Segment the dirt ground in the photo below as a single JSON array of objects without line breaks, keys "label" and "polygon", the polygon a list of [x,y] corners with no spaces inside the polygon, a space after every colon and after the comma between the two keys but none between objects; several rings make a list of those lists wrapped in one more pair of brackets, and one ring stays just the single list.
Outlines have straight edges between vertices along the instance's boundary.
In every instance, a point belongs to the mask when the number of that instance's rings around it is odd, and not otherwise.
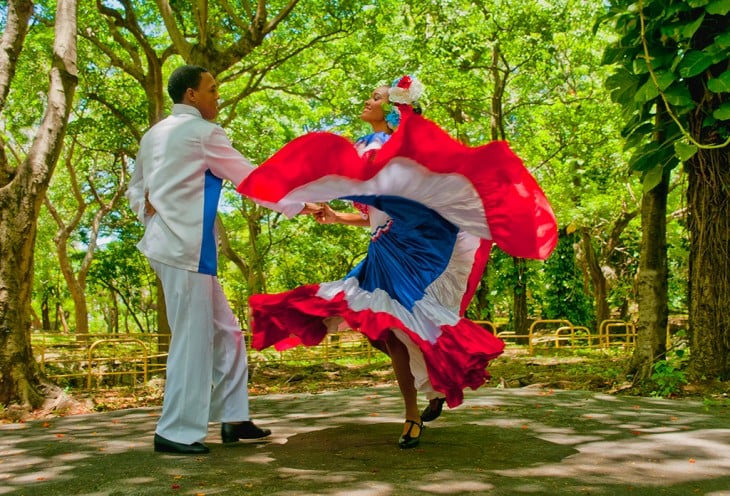
[{"label": "dirt ground", "polygon": [[668,400],[534,386],[509,388],[485,387],[466,393],[465,403],[426,425],[419,448],[403,451],[396,446],[402,423],[402,405],[397,389],[391,385],[349,388],[317,393],[268,393],[251,397],[252,414],[257,423],[273,430],[270,440],[227,447],[221,444],[218,424],[211,424],[207,441],[212,453],[197,458],[154,453],[151,440],[160,409],[156,406],[59,417],[0,425],[0,495],[24,496],[249,495],[294,496],[315,495],[380,496],[461,494],[466,495],[677,495],[730,496],[730,406],[686,399]]},{"label": "dirt ground", "polygon": [[467,391],[464,404],[427,425],[419,448],[401,451],[396,444],[402,423],[402,405],[387,359],[378,359],[369,364],[324,363],[294,366],[281,363],[251,364],[250,385],[252,414],[257,423],[274,430],[270,440],[225,447],[220,443],[219,425],[211,424],[208,439],[211,454],[193,458],[154,453],[151,443],[162,400],[162,381],[154,380],[133,390],[98,391],[73,395],[58,388],[49,388],[46,404],[34,412],[6,409],[0,428],[0,495],[65,495],[102,496],[182,494],[191,495],[260,495],[293,496],[313,495],[382,496],[458,494],[473,495],[685,495],[730,496],[730,402],[727,383],[690,384],[678,389],[672,400],[637,396],[624,375],[627,357],[619,354],[602,356],[554,355],[528,356],[510,351],[491,364],[492,382],[476,391]]}]

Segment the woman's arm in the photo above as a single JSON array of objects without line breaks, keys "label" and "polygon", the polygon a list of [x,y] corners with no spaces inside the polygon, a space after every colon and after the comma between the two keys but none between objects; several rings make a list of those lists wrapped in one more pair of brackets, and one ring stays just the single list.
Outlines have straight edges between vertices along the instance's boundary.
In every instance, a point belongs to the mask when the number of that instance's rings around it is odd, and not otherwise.
[{"label": "woman's arm", "polygon": [[369,219],[358,213],[339,212],[332,209],[328,204],[324,204],[322,210],[314,214],[316,221],[322,224],[330,224],[337,223],[356,226],[369,227]]}]

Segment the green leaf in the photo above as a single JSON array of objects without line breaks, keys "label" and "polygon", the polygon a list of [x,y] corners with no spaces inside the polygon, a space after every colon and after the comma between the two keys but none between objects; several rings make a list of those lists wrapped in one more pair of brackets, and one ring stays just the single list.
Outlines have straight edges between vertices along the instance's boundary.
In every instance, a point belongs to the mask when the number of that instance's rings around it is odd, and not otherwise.
[{"label": "green leaf", "polygon": [[681,161],[685,162],[695,154],[698,150],[697,146],[680,141],[675,141],[674,146],[675,152],[677,156]]},{"label": "green leaf", "polygon": [[654,142],[651,142],[636,150],[629,160],[629,165],[632,170],[644,172],[649,170],[657,166],[656,154],[659,147],[658,143]]},{"label": "green leaf", "polygon": [[672,50],[665,47],[656,46],[651,49],[651,60],[650,60],[652,68],[656,71],[663,69],[671,70],[675,60],[678,60],[678,56],[676,50]]},{"label": "green leaf", "polygon": [[664,94],[669,104],[676,107],[694,106],[694,102],[688,89],[688,88],[680,83],[678,83],[669,88]]},{"label": "green leaf", "polygon": [[637,126],[627,134],[624,145],[624,150],[628,150],[637,146],[651,137],[655,129],[654,123],[642,123],[641,125]]},{"label": "green leaf", "polygon": [[730,102],[725,102],[712,113],[713,117],[719,120],[730,120]]},{"label": "green leaf", "polygon": [[666,139],[661,142],[653,141],[637,149],[631,157],[629,161],[629,165],[632,170],[643,172],[647,172],[654,168],[666,168],[666,170],[670,170],[676,166],[679,162],[672,144],[675,139]]},{"label": "green leaf", "polygon": [[606,80],[605,85],[607,89],[611,90],[619,88],[624,88],[637,85],[638,78],[630,73],[626,69],[621,68],[609,76]]},{"label": "green leaf", "polygon": [[730,48],[730,31],[727,31],[715,37],[714,42],[714,44],[719,46],[721,48]]},{"label": "green leaf", "polygon": [[706,6],[706,12],[713,15],[726,15],[730,10],[730,0],[713,0],[710,4]]},{"label": "green leaf", "polygon": [[688,3],[690,7],[695,8],[704,6],[708,4],[710,0],[688,0],[687,4]]},{"label": "green leaf", "polygon": [[663,166],[657,166],[650,169],[644,173],[642,180],[643,192],[647,193],[657,186],[661,181],[663,173]]},{"label": "green leaf", "polygon": [[710,79],[707,84],[708,88],[715,93],[730,92],[730,70],[728,70],[718,76],[718,77]]},{"label": "green leaf", "polygon": [[[697,17],[698,11],[691,12],[684,5],[684,8],[679,7],[679,12],[667,12],[663,23],[658,19],[655,21],[659,22],[659,31],[663,37],[669,38],[679,42],[690,40],[701,26],[704,20],[705,15],[704,11]],[[685,22],[670,22],[676,19],[681,19]],[[693,19],[696,15],[697,19]]]},{"label": "green leaf", "polygon": [[[664,14],[663,19],[680,18],[685,18],[688,16],[685,14],[693,9],[689,4],[681,2],[676,2],[671,5],[664,6],[662,10],[663,14]],[[706,4],[709,0],[705,0]]]},{"label": "green leaf", "polygon": [[610,65],[621,61],[628,50],[623,47],[618,48],[611,46],[605,49],[602,56],[601,65]]},{"label": "green leaf", "polygon": [[696,76],[708,68],[712,63],[712,58],[707,56],[705,53],[695,50],[691,50],[683,57],[679,65],[679,71],[681,76],[686,78]]},{"label": "green leaf", "polygon": [[621,69],[608,77],[605,84],[607,89],[611,90],[611,98],[613,102],[623,105],[633,104],[633,98],[639,79],[635,76],[634,76],[624,69]]},{"label": "green leaf", "polygon": [[675,23],[667,25],[661,26],[660,31],[662,38],[669,38],[673,40],[678,42],[682,39],[681,30],[680,31],[681,26]]},{"label": "green leaf", "polygon": [[677,75],[670,71],[660,71],[662,72],[657,71],[655,74],[659,88],[662,92],[663,91],[673,84],[672,83],[678,79]]},{"label": "green leaf", "polygon": [[634,74],[644,74],[649,71],[648,66],[644,57],[638,57],[633,60],[633,70]]},{"label": "green leaf", "polygon": [[682,30],[682,35],[687,39],[691,39],[697,30],[701,25],[704,19],[704,13],[694,21],[684,26]]},{"label": "green leaf", "polygon": [[647,102],[654,99],[659,95],[659,91],[653,81],[649,78],[636,92],[634,96],[634,101],[640,103]]},{"label": "green leaf", "polygon": [[703,51],[706,55],[712,59],[712,65],[720,62],[727,61],[729,57],[727,47],[723,47],[716,43],[712,43],[712,44],[704,48]]}]

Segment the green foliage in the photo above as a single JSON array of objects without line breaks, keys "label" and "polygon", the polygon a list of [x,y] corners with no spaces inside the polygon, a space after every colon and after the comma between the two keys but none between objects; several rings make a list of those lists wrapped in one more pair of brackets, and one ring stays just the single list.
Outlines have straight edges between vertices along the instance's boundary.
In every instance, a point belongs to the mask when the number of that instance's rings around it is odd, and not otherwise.
[{"label": "green foliage", "polygon": [[[139,332],[156,332],[156,322],[154,314],[155,277],[144,258],[131,240],[141,236],[140,227],[129,225],[129,234],[121,238],[107,243],[97,251],[89,272],[89,297],[94,306],[103,310],[99,313],[95,312],[96,320],[95,333],[104,328],[103,323],[108,314],[108,308],[111,302],[118,299],[125,326]],[[110,329],[114,329],[115,322],[107,323]]]},{"label": "green foliage", "polygon": [[[527,309],[529,317],[543,318],[545,310],[545,300],[549,293],[549,288],[545,288],[549,279],[544,270],[545,265],[542,261],[526,260],[521,273],[515,263],[515,259],[496,247],[493,247],[488,265],[486,280],[489,290],[489,298],[490,310],[495,321],[508,320],[499,326],[501,330],[513,330],[513,300],[514,292],[526,291],[527,298]],[[482,309],[470,307],[468,317],[480,320],[486,317]]]},{"label": "green foliage", "polygon": [[[600,252],[619,211],[636,204],[632,179],[621,173],[626,163],[617,122],[621,117],[601,86],[605,70],[599,67],[600,51],[607,37],[605,29],[592,33],[589,26],[603,5],[588,1],[537,2],[406,0],[315,0],[298,3],[290,15],[249,54],[226,65],[222,58],[216,59],[222,98],[220,120],[235,146],[257,165],[293,138],[312,130],[329,130],[353,139],[369,130],[359,119],[363,103],[373,88],[403,73],[415,73],[427,86],[427,115],[460,140],[475,146],[500,137],[508,140],[543,186],[562,225],[588,226]],[[181,59],[154,3],[131,2],[141,30],[136,36],[125,25],[130,18],[119,3],[103,3],[121,16],[112,21],[92,3],[80,4],[79,85],[68,140],[76,140],[75,161],[82,184],[90,176],[106,191],[118,175],[120,162],[130,171],[139,135],[149,125],[152,93],[143,87],[157,76],[152,54],[162,65],[162,80]],[[252,271],[265,275],[267,291],[282,291],[300,284],[341,278],[362,256],[367,246],[367,231],[345,226],[321,226],[306,218],[287,220],[241,201],[229,192],[223,203],[225,225],[235,252],[255,266],[246,274],[221,257],[221,279],[240,317],[244,316]],[[102,225],[102,244],[89,274],[92,321],[102,322],[104,308],[111,306],[110,284],[120,291],[145,328],[154,314],[152,277],[144,259],[134,254],[140,228],[123,202]],[[579,278],[579,257],[568,275],[558,268],[564,261],[528,262],[526,275],[529,313],[535,317],[558,309],[558,293],[589,286]],[[40,54],[48,51],[49,34],[41,23],[35,29],[22,74],[29,98],[14,105],[7,128],[20,144],[37,118],[35,95],[48,83]],[[495,248],[489,267],[490,302],[500,319],[510,316],[513,286],[519,281],[512,259]],[[54,257],[52,220],[44,215],[36,265],[36,296],[52,288],[68,306]],[[635,223],[605,263],[617,277],[612,284],[616,305],[629,296],[637,237]],[[209,2],[211,46],[195,45],[194,55],[202,57],[205,50],[222,49],[246,36],[219,2]],[[199,27],[188,4],[173,2],[177,22],[192,43],[198,43]],[[67,202],[69,178],[59,166],[48,194],[55,204]],[[80,257],[90,236],[90,211],[70,239]],[[268,1],[267,10],[275,13],[285,2]],[[719,90],[728,82],[726,75],[711,84]],[[666,92],[674,91],[670,81],[661,77]],[[628,70],[621,76],[633,80],[638,77]],[[583,315],[585,303],[579,303],[574,310]],[[160,86],[166,108],[171,104]],[[493,98],[501,99],[499,107],[492,107]]]},{"label": "green foliage", "polygon": [[685,357],[685,350],[678,349],[668,354],[667,359],[658,361],[653,366],[653,372],[650,379],[655,388],[651,393],[651,396],[662,397],[668,397],[676,395],[681,391],[681,387],[688,382],[686,374],[682,371],[682,367],[689,357]]},{"label": "green foliage", "polygon": [[[608,12],[599,22],[611,20],[619,38],[604,50],[603,63],[614,66],[614,74],[605,81],[613,101],[622,106],[625,123],[623,133],[627,140],[626,147],[632,149],[631,168],[642,173],[646,191],[658,184],[662,170],[670,170],[692,157],[699,147],[708,145],[697,141],[700,136],[712,136],[721,141],[730,139],[730,104],[727,100],[729,74],[728,69],[730,38],[727,34],[727,18],[728,2],[693,2],[646,0],[638,4],[629,0],[610,1]],[[703,113],[702,129],[691,130],[689,115],[698,111]]]},{"label": "green foliage", "polygon": [[544,305],[544,316],[548,319],[566,319],[575,325],[596,328],[592,302],[590,296],[585,292],[582,273],[576,263],[574,244],[578,242],[578,237],[575,233],[571,234],[561,233],[557,246],[553,254],[546,262],[544,268],[545,278],[547,282],[545,293],[543,297]]}]

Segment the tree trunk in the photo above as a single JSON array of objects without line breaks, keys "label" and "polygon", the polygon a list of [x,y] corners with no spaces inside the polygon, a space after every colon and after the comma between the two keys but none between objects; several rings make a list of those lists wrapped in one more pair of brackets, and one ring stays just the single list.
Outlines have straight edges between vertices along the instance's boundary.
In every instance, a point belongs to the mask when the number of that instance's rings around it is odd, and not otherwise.
[{"label": "tree trunk", "polygon": [[527,277],[525,273],[526,263],[524,259],[513,257],[513,262],[516,275],[513,288],[513,313],[514,331],[518,334],[527,334],[528,328],[527,289]]},{"label": "tree trunk", "polygon": [[666,338],[668,319],[667,280],[668,280],[666,230],[667,199],[670,175],[668,171],[663,173],[661,182],[651,190],[643,194],[641,207],[642,237],[638,278],[638,298],[639,314],[637,326],[637,344],[628,370],[639,382],[649,379],[652,374],[654,362],[666,355]]},{"label": "tree trunk", "polygon": [[489,274],[489,264],[486,265],[478,287],[475,292],[474,296],[476,311],[475,309],[476,314],[467,316],[473,320],[485,320],[492,321],[493,317],[492,311],[492,307],[489,296],[490,294],[490,289],[488,276]]},{"label": "tree trunk", "polygon": [[688,226],[690,240],[689,273],[689,321],[691,340],[690,372],[694,378],[730,379],[730,166],[728,149],[724,148],[701,149],[689,160],[687,202],[689,211]]},{"label": "tree trunk", "polygon": [[[161,281],[156,276],[157,304],[157,336],[158,354],[165,354],[169,352],[169,350],[171,339],[171,331],[166,312],[166,306],[164,294]],[[158,357],[156,361],[159,364],[163,364],[167,361],[165,357]]]},{"label": "tree trunk", "polygon": [[74,302],[74,331],[77,341],[84,342],[88,341],[89,337],[88,312],[88,305],[86,299],[85,286],[81,286],[75,279],[68,279],[67,277],[68,288]]},{"label": "tree trunk", "polygon": [[[76,15],[77,5],[75,0],[61,0],[57,3],[52,66],[50,72],[50,82],[45,113],[26,157],[15,169],[11,169],[3,154],[0,165],[0,263],[0,403],[7,405],[13,403],[33,408],[42,404],[39,371],[30,347],[30,307],[33,278],[33,260],[38,218],[43,199],[61,150],[77,80],[76,59]],[[0,58],[0,73],[14,75],[18,52],[10,54],[10,47],[17,47],[17,40],[13,36],[20,37],[22,46],[32,5],[31,1],[11,0],[8,10],[7,28],[3,34],[1,52],[9,58]],[[4,80],[0,82],[0,107],[4,107],[6,92]]]},{"label": "tree trunk", "polygon": [[119,334],[119,296],[112,290],[108,290],[108,296],[110,303],[107,312],[104,313],[104,319],[107,325],[107,334]]},{"label": "tree trunk", "polygon": [[599,327],[602,322],[610,317],[610,310],[607,298],[608,293],[607,282],[590,236],[590,233],[587,228],[580,229],[581,239],[581,244],[591,280],[593,288],[596,322]]},{"label": "tree trunk", "polygon": [[266,280],[264,272],[265,253],[267,250],[261,250],[256,242],[261,234],[261,222],[260,207],[256,207],[249,211],[251,215],[246,216],[247,226],[248,226],[249,246],[248,255],[246,259],[248,263],[247,286],[248,295],[257,294],[266,292]]},{"label": "tree trunk", "polygon": [[[54,238],[60,268],[74,302],[75,332],[78,341],[87,341],[89,332],[88,305],[86,298],[87,277],[92,264],[103,219],[112,211],[120,200],[126,187],[124,174],[120,174],[120,181],[109,202],[105,203],[99,194],[94,194],[95,202],[87,203],[76,178],[76,170],[72,163],[74,146],[71,146],[65,161],[71,181],[71,189],[76,205],[72,215],[67,218],[59,212],[49,198],[45,198],[45,206],[59,227]],[[88,210],[89,205],[99,204],[99,209],[93,214],[91,226],[87,231],[88,240],[86,244],[86,252],[75,273],[69,250],[69,241],[72,235],[78,228],[84,215]],[[92,191],[96,190],[92,181],[88,180]]]},{"label": "tree trunk", "polygon": [[47,295],[44,295],[41,306],[41,327],[43,331],[48,331],[52,330],[52,326],[50,318],[49,300]]}]

